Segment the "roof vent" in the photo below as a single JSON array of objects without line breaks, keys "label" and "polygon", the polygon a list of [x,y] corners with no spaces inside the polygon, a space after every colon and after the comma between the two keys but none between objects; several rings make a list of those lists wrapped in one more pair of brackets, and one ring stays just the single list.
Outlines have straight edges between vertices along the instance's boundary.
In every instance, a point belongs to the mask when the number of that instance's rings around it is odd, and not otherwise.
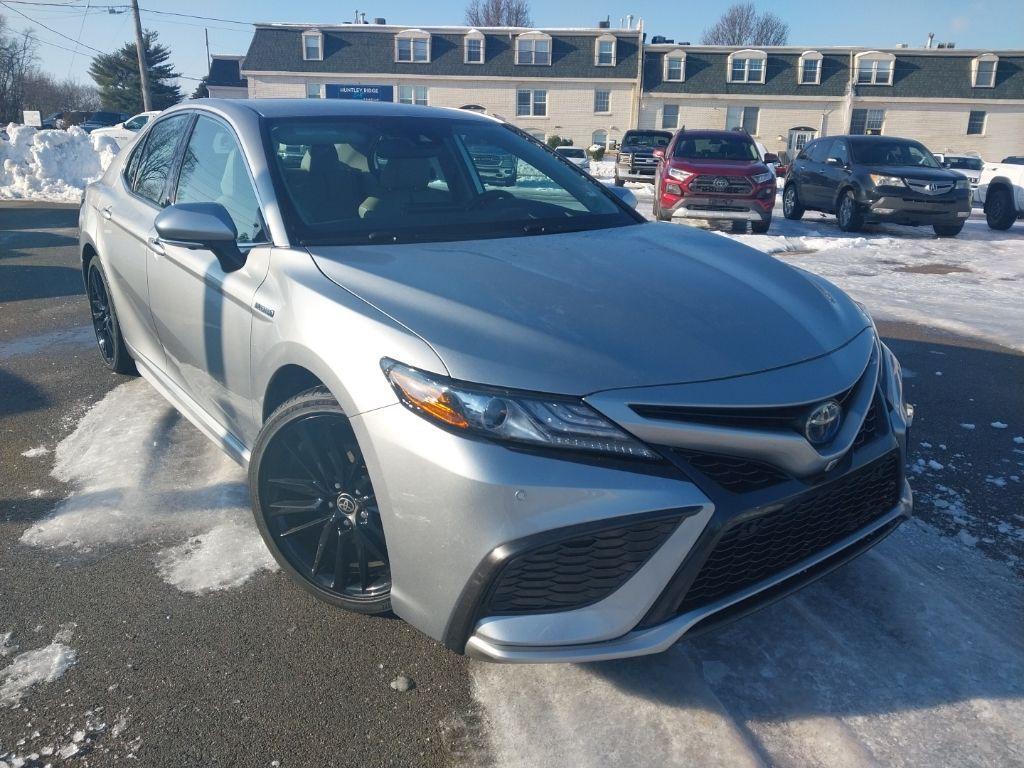
[{"label": "roof vent", "polygon": [[376,25],[386,25],[386,19],[382,17],[377,17],[372,21]]},{"label": "roof vent", "polygon": [[598,21],[598,29],[610,29],[610,19],[606,19]]}]

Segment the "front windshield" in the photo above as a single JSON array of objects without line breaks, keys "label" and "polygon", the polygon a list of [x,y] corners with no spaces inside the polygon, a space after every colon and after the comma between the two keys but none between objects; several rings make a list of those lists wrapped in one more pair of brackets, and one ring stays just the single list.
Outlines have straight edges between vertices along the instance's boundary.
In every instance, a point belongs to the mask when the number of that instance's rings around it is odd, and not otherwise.
[{"label": "front windshield", "polygon": [[755,161],[760,160],[760,155],[757,148],[752,141],[740,135],[703,137],[699,136],[684,137],[677,143],[674,153],[674,157],[683,159],[702,160]]},{"label": "front windshield", "polygon": [[873,166],[912,166],[932,168],[941,168],[940,164],[924,146],[914,142],[900,141],[872,140],[852,143],[855,158],[858,163]]},{"label": "front windshield", "polygon": [[982,162],[979,158],[963,157],[953,157],[947,156],[945,159],[945,165],[949,168],[957,170],[965,170],[978,171],[982,170]]},{"label": "front windshield", "polygon": [[667,147],[671,139],[670,135],[651,133],[642,133],[627,131],[623,140],[622,144],[631,146],[653,148],[651,149]]},{"label": "front windshield", "polygon": [[339,244],[423,242],[545,234],[623,226],[641,221],[606,189],[507,125],[473,120],[397,117],[290,118],[267,121],[265,135],[275,183],[288,226],[301,242]]}]

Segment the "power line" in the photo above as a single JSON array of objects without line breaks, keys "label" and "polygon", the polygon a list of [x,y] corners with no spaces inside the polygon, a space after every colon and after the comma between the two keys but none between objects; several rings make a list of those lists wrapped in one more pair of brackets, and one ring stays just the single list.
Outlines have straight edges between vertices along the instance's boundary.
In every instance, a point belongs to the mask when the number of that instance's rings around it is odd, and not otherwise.
[{"label": "power line", "polygon": [[[89,3],[87,0],[86,7],[86,12],[82,15],[82,19],[76,43],[76,49],[80,42],[84,29],[84,25],[89,12]],[[74,63],[77,54],[73,53],[69,65],[67,78],[70,78]]]},{"label": "power line", "polygon": [[105,52],[88,45],[80,42],[34,19],[16,8],[11,6],[6,0],[0,0],[0,4],[8,9],[17,13],[29,21],[75,44],[82,47],[86,48],[99,54],[104,54]]}]

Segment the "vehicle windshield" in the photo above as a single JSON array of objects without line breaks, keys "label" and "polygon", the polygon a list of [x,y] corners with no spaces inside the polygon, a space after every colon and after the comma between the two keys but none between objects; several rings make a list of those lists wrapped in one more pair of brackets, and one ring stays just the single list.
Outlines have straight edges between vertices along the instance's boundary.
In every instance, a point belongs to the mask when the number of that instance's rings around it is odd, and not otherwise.
[{"label": "vehicle windshield", "polygon": [[562,147],[557,149],[558,152],[568,158],[576,158],[578,159],[586,157],[584,150],[580,148],[568,148]]},{"label": "vehicle windshield", "polygon": [[301,243],[335,244],[429,242],[549,234],[639,224],[640,218],[617,200],[611,192],[509,125],[473,120],[397,117],[286,118],[265,122],[265,138],[272,174],[287,225]]},{"label": "vehicle windshield", "polygon": [[945,165],[949,168],[957,170],[961,170],[982,171],[983,164],[980,158],[966,157],[957,157],[947,156],[945,159]]},{"label": "vehicle windshield", "polygon": [[751,162],[760,160],[760,154],[754,143],[744,136],[738,135],[716,136],[707,137],[697,136],[689,137],[684,136],[677,144],[673,156],[682,159],[747,161]]},{"label": "vehicle windshield", "polygon": [[856,162],[866,165],[875,166],[912,166],[932,168],[942,167],[935,158],[923,145],[913,142],[890,140],[872,140],[851,142]]},{"label": "vehicle windshield", "polygon": [[641,132],[627,131],[622,142],[623,146],[627,145],[636,147],[661,148],[668,146],[672,136],[660,133],[645,133]]}]

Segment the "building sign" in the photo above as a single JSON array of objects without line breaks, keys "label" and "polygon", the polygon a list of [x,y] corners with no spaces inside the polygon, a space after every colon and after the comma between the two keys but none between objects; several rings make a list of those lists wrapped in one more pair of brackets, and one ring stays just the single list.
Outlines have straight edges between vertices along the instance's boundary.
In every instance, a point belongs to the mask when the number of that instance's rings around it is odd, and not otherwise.
[{"label": "building sign", "polygon": [[384,102],[390,102],[394,101],[393,86],[387,85],[359,85],[337,84],[326,84],[325,94],[327,98]]},{"label": "building sign", "polygon": [[28,126],[41,127],[41,113],[38,111],[33,111],[25,110],[23,113],[23,123]]}]

